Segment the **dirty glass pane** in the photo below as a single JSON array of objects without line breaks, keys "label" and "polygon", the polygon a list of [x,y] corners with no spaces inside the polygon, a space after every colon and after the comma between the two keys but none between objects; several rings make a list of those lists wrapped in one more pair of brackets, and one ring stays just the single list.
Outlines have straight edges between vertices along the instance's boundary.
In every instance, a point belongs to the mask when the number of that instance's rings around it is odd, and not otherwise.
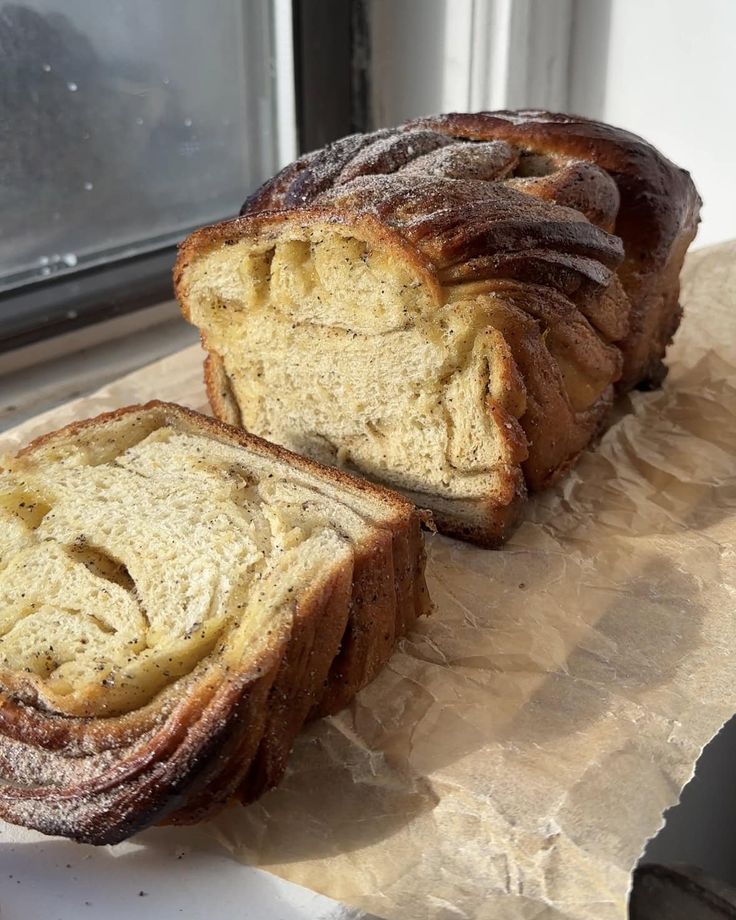
[{"label": "dirty glass pane", "polygon": [[220,0],[213,4],[195,0],[34,0],[22,3],[0,2],[0,290],[118,256],[149,250],[180,238],[186,229],[236,212],[245,195],[274,170],[276,164],[275,95],[269,0]]}]

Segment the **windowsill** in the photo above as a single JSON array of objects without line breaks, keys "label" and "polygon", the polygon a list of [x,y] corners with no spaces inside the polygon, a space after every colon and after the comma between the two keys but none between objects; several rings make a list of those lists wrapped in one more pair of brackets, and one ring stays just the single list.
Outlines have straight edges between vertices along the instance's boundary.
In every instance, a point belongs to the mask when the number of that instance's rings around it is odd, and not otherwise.
[{"label": "windowsill", "polygon": [[90,393],[109,382],[169,354],[196,343],[198,337],[196,329],[184,321],[175,302],[169,301],[147,309],[99,323],[6,353],[0,358],[0,431],[16,425],[31,417],[77,397]]}]

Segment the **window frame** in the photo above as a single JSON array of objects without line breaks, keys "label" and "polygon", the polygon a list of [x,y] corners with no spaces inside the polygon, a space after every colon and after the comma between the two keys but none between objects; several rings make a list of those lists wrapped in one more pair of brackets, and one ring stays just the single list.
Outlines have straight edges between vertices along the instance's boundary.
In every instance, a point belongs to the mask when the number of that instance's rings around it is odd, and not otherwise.
[{"label": "window frame", "polygon": [[371,130],[373,126],[370,111],[370,50],[367,0],[293,0],[294,79],[296,117],[299,153],[320,148],[332,141],[349,134]]}]

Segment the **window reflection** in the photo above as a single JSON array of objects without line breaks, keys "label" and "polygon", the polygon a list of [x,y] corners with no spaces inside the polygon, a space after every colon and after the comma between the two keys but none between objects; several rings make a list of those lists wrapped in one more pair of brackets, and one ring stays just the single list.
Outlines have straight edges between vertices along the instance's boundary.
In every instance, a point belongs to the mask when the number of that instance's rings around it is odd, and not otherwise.
[{"label": "window reflection", "polygon": [[149,249],[179,237],[185,228],[236,212],[247,193],[275,169],[274,93],[268,3],[221,0],[214,9],[198,0],[133,0],[112,4],[83,0],[40,0],[28,3],[5,3],[0,6],[0,286],[49,275],[119,253]]}]

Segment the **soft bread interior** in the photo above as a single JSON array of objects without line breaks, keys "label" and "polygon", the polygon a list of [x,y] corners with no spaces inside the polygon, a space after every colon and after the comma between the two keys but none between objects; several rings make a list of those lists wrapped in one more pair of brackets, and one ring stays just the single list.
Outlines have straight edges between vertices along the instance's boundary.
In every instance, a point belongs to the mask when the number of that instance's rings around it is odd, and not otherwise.
[{"label": "soft bread interior", "polygon": [[84,428],[79,435],[57,436],[6,464],[0,476],[0,666],[4,685],[32,691],[49,710],[78,715],[111,715],[132,711],[214,654],[243,663],[251,645],[266,634],[286,632],[299,599],[339,565],[352,564],[355,546],[391,515],[390,503],[358,489],[349,490],[265,451],[256,452],[209,437],[156,411],[142,411]]},{"label": "soft bread interior", "polygon": [[421,271],[380,241],[362,238],[356,228],[292,222],[268,238],[240,240],[211,250],[187,266],[184,282],[189,319],[202,329],[208,349],[218,356],[244,428],[332,465],[341,465],[415,494],[474,500],[493,495],[503,504],[515,497],[508,471],[526,456],[517,420],[525,410],[525,394],[509,348],[491,322],[488,300],[474,296],[448,302],[426,281]]}]

